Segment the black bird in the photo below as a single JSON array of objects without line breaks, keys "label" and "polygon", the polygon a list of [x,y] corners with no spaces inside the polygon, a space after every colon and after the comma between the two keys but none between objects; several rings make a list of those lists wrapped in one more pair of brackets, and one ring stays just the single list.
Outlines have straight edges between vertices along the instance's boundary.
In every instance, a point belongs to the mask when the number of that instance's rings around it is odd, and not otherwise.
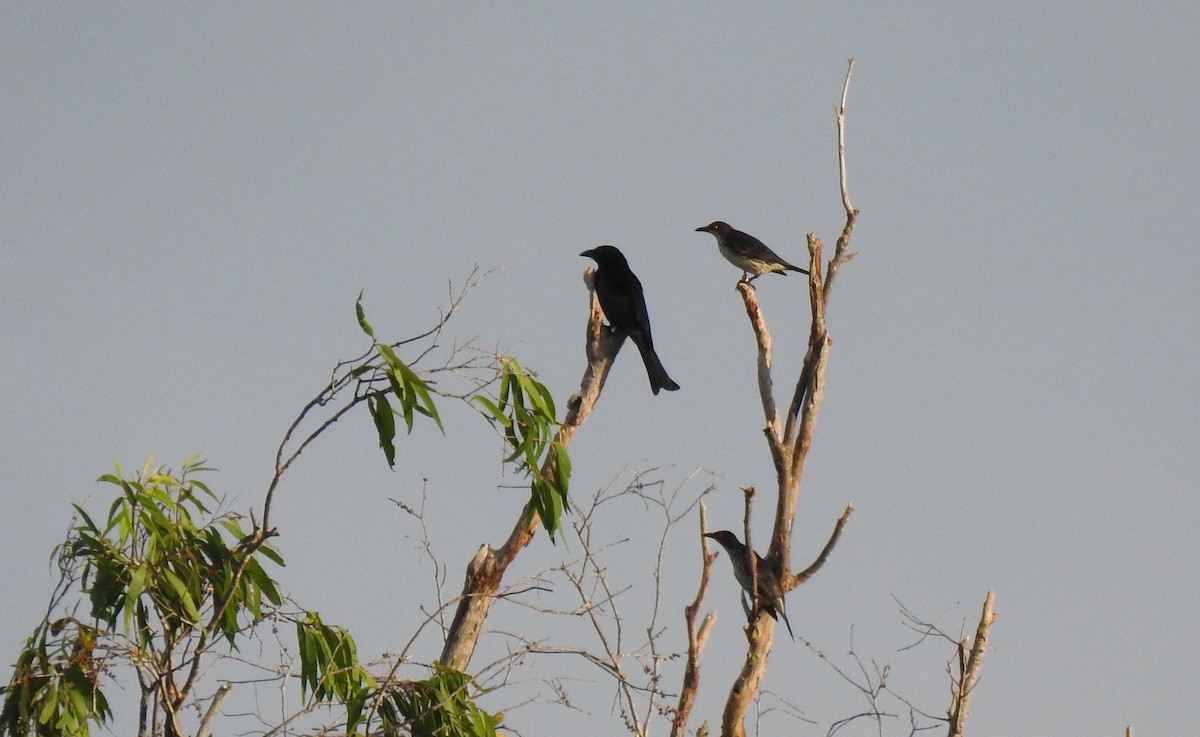
[{"label": "black bird", "polygon": [[[750,281],[765,273],[772,272],[786,275],[785,271],[794,271],[806,274],[810,272],[788,262],[774,252],[754,236],[735,229],[723,221],[714,221],[708,225],[696,229],[697,232],[707,232],[715,235],[720,252],[725,258],[743,271],[743,280]],[[747,278],[748,273],[754,275]]]},{"label": "black bird", "polygon": [[[774,619],[778,620],[777,613],[782,616],[790,636],[794,639],[791,626],[786,614],[784,596],[777,573],[769,568],[763,559],[755,553],[755,566],[757,582],[757,591],[760,607]],[[736,579],[748,597],[754,597],[750,581],[749,562],[746,553],[746,547],[731,531],[724,530],[705,534],[723,547],[729,556]]]},{"label": "black bird", "polygon": [[653,393],[657,395],[662,388],[673,392],[681,387],[670,378],[660,361],[653,346],[649,318],[641,283],[631,270],[625,257],[615,246],[602,245],[579,254],[593,259],[597,265],[593,281],[593,287],[608,323],[615,330],[629,337],[636,344],[644,363]]}]

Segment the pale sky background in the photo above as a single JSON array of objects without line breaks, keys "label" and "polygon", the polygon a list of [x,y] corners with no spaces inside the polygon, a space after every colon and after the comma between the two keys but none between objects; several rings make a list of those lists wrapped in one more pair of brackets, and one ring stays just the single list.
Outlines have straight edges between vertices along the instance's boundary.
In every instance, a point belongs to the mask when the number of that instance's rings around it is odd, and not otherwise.
[{"label": "pale sky background", "polygon": [[[1200,691],[1200,494],[1200,256],[1199,5],[1023,2],[919,5],[760,3],[317,5],[8,4],[0,13],[0,330],[0,510],[0,661],[11,663],[53,587],[47,554],[63,537],[73,501],[105,510],[109,491],[93,481],[116,461],[136,469],[151,454],[173,468],[198,450],[221,471],[208,480],[239,509],[260,508],[277,440],[336,363],[366,348],[352,309],[359,290],[378,333],[399,339],[425,330],[473,266],[502,267],[472,294],[448,333],[513,352],[564,400],[579,386],[586,301],[579,251],[604,242],[622,247],[645,286],[659,353],[683,391],[652,397],[634,351],[620,355],[596,412],[572,445],[577,499],[649,467],[667,490],[694,497],[711,480],[710,525],[739,528],[742,486],[773,487],[753,375],[753,343],[729,265],[698,226],[723,218],[801,263],[806,231],[832,245],[844,217],[837,197],[834,112],[848,57],[856,57],[846,132],[852,197],[863,215],[828,315],[833,342],[827,389],[797,516],[794,567],[807,566],[847,502],[857,509],[829,564],[787,600],[796,632],[848,668],[847,648],[892,667],[892,686],[934,713],[947,704],[943,644],[898,651],[912,642],[893,597],[955,634],[994,588],[998,617],[968,726],[971,735],[1157,735],[1193,734],[1192,700]],[[429,523],[453,592],[478,545],[503,541],[522,500],[498,465],[500,446],[477,416],[444,402],[447,438],[427,425],[400,445],[397,471],[387,471],[365,412],[341,422],[289,473],[276,501],[282,589],[356,635],[364,657],[401,648],[435,593],[411,537],[420,531],[388,498],[418,503],[425,478]],[[575,666],[577,711],[537,704],[507,711],[508,725],[525,735],[622,733],[605,675],[544,655],[482,704],[497,710],[550,690],[537,680]],[[860,697],[782,628],[764,682],[814,722],[767,714],[763,732],[823,735],[832,722],[866,709]],[[628,499],[601,519],[604,540],[631,539],[606,558],[633,626],[650,602],[647,555],[661,534],[661,515]],[[718,714],[745,647],[735,585],[723,558],[704,605],[719,614],[692,728]],[[807,334],[808,306],[802,278],[762,277],[758,293],[776,341],[776,386],[790,392]],[[682,610],[698,574],[692,515],[671,534],[663,645],[682,648]],[[525,608],[498,604],[488,626],[593,647],[580,620],[532,625]],[[579,553],[540,536],[509,571],[513,581]],[[489,634],[474,661],[479,666],[504,653],[505,638]],[[441,643],[432,631],[412,651],[418,661],[436,659]],[[769,503],[761,501],[755,527],[765,540]],[[875,733],[861,720],[842,735]]]}]

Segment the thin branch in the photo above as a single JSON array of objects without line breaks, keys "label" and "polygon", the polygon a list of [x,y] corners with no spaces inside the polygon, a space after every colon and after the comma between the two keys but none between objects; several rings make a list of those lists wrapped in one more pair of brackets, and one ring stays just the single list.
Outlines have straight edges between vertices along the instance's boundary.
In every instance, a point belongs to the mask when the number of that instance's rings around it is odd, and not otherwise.
[{"label": "thin branch", "polygon": [[[826,300],[819,296],[820,282],[814,279],[810,283],[810,288],[813,292],[813,321],[805,361],[793,400],[798,403],[790,411],[799,413],[799,426],[792,425],[796,437],[789,437],[791,454],[789,468],[792,473],[798,476],[808,452],[815,429],[817,416],[823,391],[825,368],[831,343],[825,318]],[[822,244],[819,238],[809,233],[808,246],[814,260],[821,259]]]},{"label": "thin branch", "polygon": [[[616,629],[612,643],[598,618],[596,606],[592,606],[584,587],[582,576],[577,576],[564,565],[562,570],[576,590],[585,609],[586,615],[604,652],[605,661],[592,654],[585,655],[598,663],[605,662],[614,676],[628,709],[629,717],[632,721],[631,730],[637,735],[644,735],[647,729],[638,716],[637,703],[632,690],[634,687],[624,669],[622,652],[623,630],[621,625],[622,619],[617,609],[614,592],[610,588],[603,567],[597,561],[584,535],[579,535],[584,542],[584,559],[581,566],[583,570],[590,568],[595,579],[604,592],[604,600],[612,614]],[[653,688],[646,689],[653,694]]]},{"label": "thin branch", "polygon": [[197,730],[196,737],[209,737],[212,722],[218,713],[221,706],[230,692],[232,687],[227,683],[223,683],[218,688],[212,699],[209,707],[203,717]]},{"label": "thin branch", "polygon": [[[294,435],[314,409],[324,406],[353,385],[368,386],[378,380],[379,366],[371,362],[377,354],[377,346],[373,342],[371,348],[355,359],[340,361],[332,372],[329,384],[307,403],[288,427],[276,450],[275,469],[264,499],[262,527],[268,528],[274,494],[284,474],[310,444],[353,407],[379,392],[371,391],[356,394],[347,405],[322,422],[297,446],[289,452]],[[431,338],[430,345],[420,353],[414,364],[437,347],[437,339],[449,321],[461,306],[467,295],[493,272],[489,271],[479,274],[479,268],[475,266],[456,295],[451,285],[448,308],[439,311],[439,317],[433,327],[415,336],[392,343],[393,348]],[[437,370],[448,370],[458,350],[457,346],[444,366]]]},{"label": "thin branch", "polygon": [[691,709],[694,704],[699,683],[700,656],[715,621],[715,615],[711,612],[707,613],[698,628],[696,624],[696,618],[708,587],[712,565],[717,555],[709,552],[706,536],[707,528],[706,506],[701,501],[699,517],[699,537],[702,566],[700,581],[695,598],[685,609],[684,613],[688,640],[688,651],[679,700],[672,719],[671,737],[683,737]]},{"label": "thin branch", "polygon": [[812,316],[808,346],[802,364],[801,372],[796,383],[786,419],[784,431],[784,442],[789,449],[795,445],[796,424],[812,383],[816,351],[820,349],[821,342],[820,338],[826,334],[824,315],[826,304],[820,267],[822,259],[822,248],[820,240],[810,233],[807,238],[810,257],[809,298]]},{"label": "thin branch", "polygon": [[848,504],[843,513],[836,522],[834,529],[828,541],[818,556],[809,567],[786,580],[783,587],[785,593],[799,586],[813,576],[825,563],[841,535],[843,529],[853,510],[853,504]]},{"label": "thin branch", "polygon": [[843,208],[849,214],[857,212],[851,204],[847,182],[847,171],[845,153],[845,113],[849,82],[854,68],[855,61],[852,57],[849,61],[843,87],[840,104],[837,111],[838,151],[839,165],[839,179]]},{"label": "thin branch", "polygon": [[745,564],[749,572],[750,590],[750,614],[757,613],[759,609],[759,603],[757,560],[758,556],[754,552],[751,535],[752,504],[755,493],[754,487],[745,486],[741,487],[744,495],[744,513],[743,528],[744,551],[746,558]]},{"label": "thin branch", "polygon": [[824,302],[828,303],[833,283],[841,266],[853,258],[854,254],[848,251],[851,235],[856,224],[859,212],[851,203],[847,182],[848,177],[845,153],[845,116],[846,102],[851,75],[854,67],[854,59],[849,59],[840,105],[837,110],[838,151],[839,159],[839,181],[843,208],[846,214],[846,220],[836,244],[834,258],[830,261],[823,292]]},{"label": "thin branch", "polygon": [[[755,334],[757,350],[757,381],[766,425],[764,431],[773,450],[778,447],[780,442],[778,412],[773,394],[771,375],[772,347],[771,337],[758,304],[755,289],[749,281],[739,281],[736,286],[743,299],[748,318]],[[778,456],[782,458],[782,448]]]}]

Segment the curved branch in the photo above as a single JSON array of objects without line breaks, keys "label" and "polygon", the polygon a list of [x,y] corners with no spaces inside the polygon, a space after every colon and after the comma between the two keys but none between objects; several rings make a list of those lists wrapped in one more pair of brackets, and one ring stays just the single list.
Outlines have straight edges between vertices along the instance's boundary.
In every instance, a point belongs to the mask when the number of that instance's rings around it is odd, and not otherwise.
[{"label": "curved branch", "polygon": [[747,315],[755,335],[757,350],[757,381],[766,425],[763,431],[767,439],[777,473],[783,473],[786,454],[780,434],[778,412],[773,393],[771,375],[772,341],[757,300],[755,289],[750,282],[739,281],[736,287],[743,299]]},{"label": "curved branch", "polygon": [[783,586],[785,593],[797,587],[813,576],[823,565],[829,556],[840,537],[841,533],[853,510],[853,506],[849,503],[844,512],[835,523],[834,529],[827,543],[813,563],[803,571],[792,576],[784,581]]},{"label": "curved branch", "polygon": [[[372,393],[356,394],[350,402],[322,422],[293,449],[289,450],[296,432],[315,408],[324,406],[356,382],[371,381],[362,379],[378,369],[378,364],[372,362],[372,357],[378,354],[374,342],[371,348],[355,359],[339,361],[333,370],[329,383],[303,407],[287,429],[277,448],[275,459],[275,469],[264,498],[262,528],[268,529],[274,494],[285,473],[311,443],[352,408],[367,398]],[[437,346],[437,338],[464,301],[467,294],[480,284],[492,271],[481,273],[476,266],[468,276],[456,296],[450,286],[449,306],[443,311],[439,311],[439,317],[433,327],[420,334],[391,344],[392,348],[429,338],[433,339],[430,346],[420,353],[418,361]]]}]

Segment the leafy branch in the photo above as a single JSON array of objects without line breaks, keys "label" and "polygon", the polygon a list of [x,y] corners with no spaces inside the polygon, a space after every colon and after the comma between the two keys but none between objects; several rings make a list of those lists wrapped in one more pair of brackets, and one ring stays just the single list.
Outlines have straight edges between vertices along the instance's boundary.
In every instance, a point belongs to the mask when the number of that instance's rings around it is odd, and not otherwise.
[{"label": "leafy branch", "polygon": [[504,357],[499,392],[495,401],[481,393],[472,398],[485,409],[490,419],[499,426],[512,452],[503,461],[507,463],[517,461],[524,472],[531,476],[530,510],[537,515],[552,541],[559,526],[559,520],[566,507],[571,467],[566,446],[557,435],[558,422],[553,398],[549,390],[513,358]]}]

